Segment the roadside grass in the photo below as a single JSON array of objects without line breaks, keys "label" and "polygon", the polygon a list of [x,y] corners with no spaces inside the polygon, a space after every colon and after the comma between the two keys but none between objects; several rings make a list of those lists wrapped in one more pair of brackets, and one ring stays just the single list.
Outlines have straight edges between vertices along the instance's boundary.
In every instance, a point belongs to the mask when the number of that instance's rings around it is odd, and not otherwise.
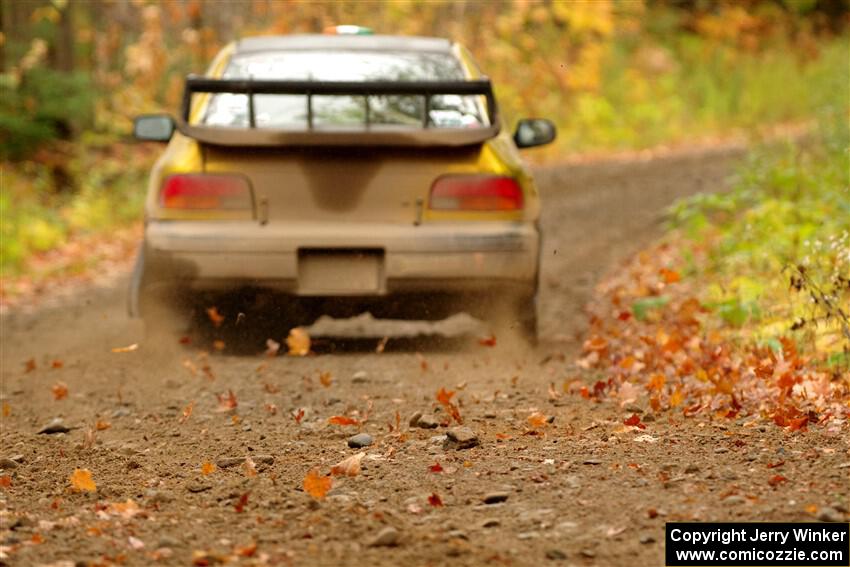
[{"label": "roadside grass", "polygon": [[4,280],[25,275],[36,280],[84,272],[97,262],[98,250],[80,250],[66,261],[45,262],[43,257],[60,249],[67,243],[97,235],[108,241],[110,235],[140,221],[149,170],[155,158],[155,152],[152,148],[109,140],[105,142],[83,140],[77,147],[69,168],[76,185],[74,192],[57,193],[53,190],[50,166],[39,161],[7,162],[0,164],[2,178],[0,196],[0,268]]},{"label": "roadside grass", "polygon": [[850,182],[850,140],[846,108],[823,116],[820,127],[807,142],[753,150],[729,193],[698,195],[680,202],[671,208],[671,227],[675,229],[673,240],[684,235],[685,275],[699,287],[699,298],[715,315],[707,319],[707,327],[737,341],[755,341],[781,353],[781,337],[794,337],[798,349],[826,366],[850,369]]}]

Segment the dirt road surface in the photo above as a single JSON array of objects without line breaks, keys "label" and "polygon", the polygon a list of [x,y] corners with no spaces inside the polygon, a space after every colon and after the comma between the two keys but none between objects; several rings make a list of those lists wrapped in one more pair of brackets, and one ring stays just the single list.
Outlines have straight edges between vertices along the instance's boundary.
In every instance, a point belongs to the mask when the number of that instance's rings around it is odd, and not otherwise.
[{"label": "dirt road surface", "polygon": [[[498,337],[495,346],[427,341],[387,344],[384,353],[376,354],[374,341],[330,349],[306,357],[234,355],[205,344],[182,345],[173,355],[156,356],[143,344],[141,325],[125,318],[125,283],[76,295],[59,305],[30,312],[14,310],[2,318],[2,427],[0,459],[0,565],[163,564],[404,565],[662,565],[665,520],[804,520],[828,506],[847,509],[849,441],[816,429],[790,436],[776,426],[744,427],[742,422],[707,423],[672,413],[656,415],[639,434],[621,424],[629,409],[566,395],[550,400],[549,387],[577,374],[571,364],[586,325],[583,309],[600,277],[657,236],[664,207],[677,197],[700,191],[722,190],[740,150],[717,151],[655,159],[550,167],[537,172],[544,199],[545,249],[540,314],[543,339],[535,349]],[[304,477],[314,468],[322,478],[334,464],[365,451],[357,477],[335,476],[326,498],[317,501],[303,490]],[[440,388],[451,390],[464,423],[478,437],[478,446],[462,449],[445,446],[450,417],[435,397]],[[74,492],[69,479],[76,468],[90,470],[97,492]],[[436,429],[412,427],[407,423],[416,411],[435,418]],[[347,438],[362,431],[374,440],[364,449],[348,448]],[[38,434],[55,419],[70,429],[67,433]],[[358,425],[330,425],[332,415],[357,419]],[[115,353],[110,349],[140,342],[137,351]],[[535,411],[554,421],[543,424],[527,420]],[[779,472],[787,481],[768,483]]]}]

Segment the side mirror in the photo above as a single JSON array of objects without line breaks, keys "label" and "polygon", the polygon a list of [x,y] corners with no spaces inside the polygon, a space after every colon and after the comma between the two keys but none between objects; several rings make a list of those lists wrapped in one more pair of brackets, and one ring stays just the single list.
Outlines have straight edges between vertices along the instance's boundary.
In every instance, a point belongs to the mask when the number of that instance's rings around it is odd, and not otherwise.
[{"label": "side mirror", "polygon": [[544,145],[552,142],[556,137],[556,127],[552,122],[546,119],[521,119],[518,123],[513,137],[517,148],[526,148]]},{"label": "side mirror", "polygon": [[175,129],[175,122],[169,115],[161,114],[152,114],[148,115],[142,115],[135,118],[133,132],[135,139],[142,141],[168,142],[171,138]]}]

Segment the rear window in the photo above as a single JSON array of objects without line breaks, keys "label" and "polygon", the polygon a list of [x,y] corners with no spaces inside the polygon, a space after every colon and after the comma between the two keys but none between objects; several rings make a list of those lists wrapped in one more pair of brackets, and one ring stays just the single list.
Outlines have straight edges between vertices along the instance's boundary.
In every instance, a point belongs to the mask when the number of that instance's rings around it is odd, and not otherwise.
[{"label": "rear window", "polygon": [[[343,81],[432,81],[465,79],[461,65],[452,54],[420,52],[395,53],[364,51],[333,51],[309,50],[237,55],[230,62],[223,75],[227,79]],[[314,95],[312,99],[313,125],[318,128],[325,126],[363,126],[368,124],[421,128],[425,120],[425,100],[423,96],[368,96],[328,96]],[[437,95],[431,97],[427,126],[439,128],[480,127],[489,125],[480,96],[458,95]],[[307,97],[303,95],[254,95],[256,128],[301,129],[307,128]],[[249,126],[247,95],[241,94],[219,94],[212,96],[203,120],[204,124],[212,126],[245,128]]]}]

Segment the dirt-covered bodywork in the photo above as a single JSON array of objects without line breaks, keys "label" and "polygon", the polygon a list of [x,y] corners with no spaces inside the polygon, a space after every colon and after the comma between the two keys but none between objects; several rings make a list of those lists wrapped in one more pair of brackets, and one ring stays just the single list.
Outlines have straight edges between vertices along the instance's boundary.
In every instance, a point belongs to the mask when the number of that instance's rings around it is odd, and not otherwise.
[{"label": "dirt-covered bodywork", "polygon": [[382,36],[305,36],[248,38],[227,46],[215,59],[204,77],[188,77],[181,115],[161,134],[151,135],[143,116],[136,124],[137,136],[143,139],[169,139],[168,146],[151,173],[145,210],[145,237],[131,286],[130,312],[155,318],[155,303],[204,297],[208,294],[248,290],[302,298],[346,298],[343,303],[370,306],[422,298],[422,318],[443,311],[429,308],[429,297],[463,298],[464,306],[483,314],[493,313],[493,298],[506,307],[511,319],[533,333],[539,264],[538,193],[516,147],[538,145],[554,138],[554,129],[542,120],[522,121],[515,135],[505,132],[489,80],[482,76],[464,48],[443,39]]}]

